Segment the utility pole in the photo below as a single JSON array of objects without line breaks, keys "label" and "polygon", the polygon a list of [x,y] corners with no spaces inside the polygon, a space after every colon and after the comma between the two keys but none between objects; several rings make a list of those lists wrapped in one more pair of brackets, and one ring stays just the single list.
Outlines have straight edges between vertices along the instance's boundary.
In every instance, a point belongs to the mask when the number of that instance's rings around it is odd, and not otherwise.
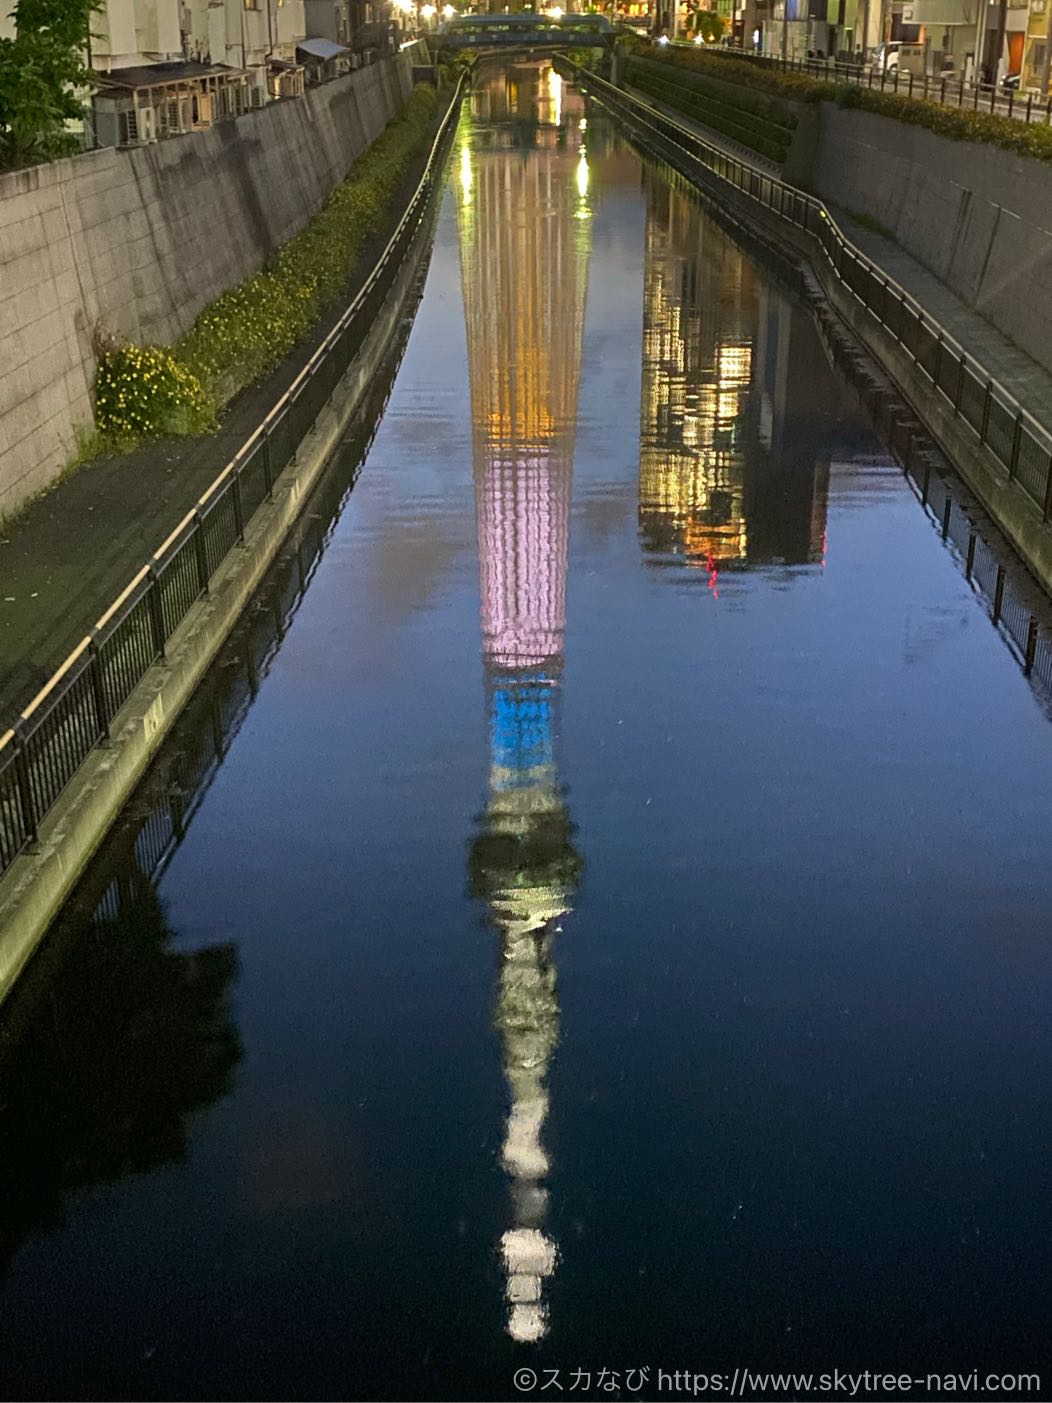
[{"label": "utility pole", "polygon": [[972,80],[974,84],[978,85],[982,79],[987,16],[988,0],[976,0],[977,8],[975,47]]},{"label": "utility pole", "polygon": [[996,87],[1000,74],[1000,67],[1003,55],[1006,29],[1006,20],[1007,0],[999,0],[997,37],[995,49],[989,60],[991,84]]},{"label": "utility pole", "polygon": [[787,59],[788,55],[788,12],[789,0],[782,0],[783,9],[782,24],[781,49],[781,54],[783,61]]}]

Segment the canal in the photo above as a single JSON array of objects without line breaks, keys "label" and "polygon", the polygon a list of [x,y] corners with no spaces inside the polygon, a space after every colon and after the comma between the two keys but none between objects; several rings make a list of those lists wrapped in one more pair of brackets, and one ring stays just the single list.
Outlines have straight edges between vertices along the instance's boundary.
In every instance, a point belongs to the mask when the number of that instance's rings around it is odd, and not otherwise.
[{"label": "canal", "polygon": [[0,1103],[0,1386],[5,1397],[236,1398],[513,1398],[515,1369],[558,1370],[563,1396],[604,1396],[599,1370],[618,1372],[622,1397],[657,1396],[657,1370],[886,1369],[896,1372],[1046,1371],[1052,1294],[1051,733],[1046,693],[991,617],[980,581],[882,445],[795,293],[548,67],[533,64],[484,74],[462,116],[420,303],[403,348],[251,608],[4,1011]]}]

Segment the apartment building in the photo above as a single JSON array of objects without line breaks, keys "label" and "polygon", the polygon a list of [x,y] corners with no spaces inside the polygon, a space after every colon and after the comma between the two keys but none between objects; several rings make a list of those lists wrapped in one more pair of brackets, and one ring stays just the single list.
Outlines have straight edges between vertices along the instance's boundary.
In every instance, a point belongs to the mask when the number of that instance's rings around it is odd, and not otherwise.
[{"label": "apartment building", "polygon": [[302,91],[302,73],[296,64],[296,46],[305,36],[305,0],[107,0],[95,23],[89,62],[101,78],[94,102],[94,137],[100,144],[128,144],[207,127],[224,116],[234,116],[289,91]]}]

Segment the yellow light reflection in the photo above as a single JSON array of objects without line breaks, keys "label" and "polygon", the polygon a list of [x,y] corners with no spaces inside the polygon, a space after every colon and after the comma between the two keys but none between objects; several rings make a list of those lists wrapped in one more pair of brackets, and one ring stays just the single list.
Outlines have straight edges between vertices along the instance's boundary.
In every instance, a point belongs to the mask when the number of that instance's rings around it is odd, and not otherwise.
[{"label": "yellow light reflection", "polygon": [[552,105],[553,123],[557,126],[561,125],[562,105],[562,89],[563,81],[560,75],[553,69],[549,69],[547,77],[548,94]]},{"label": "yellow light reflection", "polygon": [[469,147],[465,143],[461,148],[460,171],[460,182],[464,204],[470,204],[471,200],[472,176],[471,164]]},{"label": "yellow light reflection", "polygon": [[731,383],[746,384],[750,381],[752,348],[748,345],[739,345],[730,344],[720,347],[718,354],[718,379],[723,384]]}]

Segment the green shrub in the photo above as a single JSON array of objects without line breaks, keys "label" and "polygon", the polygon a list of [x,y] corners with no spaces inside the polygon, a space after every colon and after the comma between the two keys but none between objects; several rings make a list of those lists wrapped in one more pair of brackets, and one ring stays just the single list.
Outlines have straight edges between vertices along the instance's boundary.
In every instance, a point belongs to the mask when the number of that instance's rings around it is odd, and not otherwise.
[{"label": "green shrub", "polygon": [[379,230],[389,202],[414,157],[430,135],[437,103],[437,92],[428,85],[416,86],[402,111],[352,167],[345,181],[331,193],[321,211],[299,234],[277,251],[262,271],[223,294],[201,312],[187,334],[172,348],[121,346],[102,356],[96,380],[96,422],[101,431],[118,443],[158,434],[201,432],[214,422],[216,406],[279,364],[345,289],[364,240]]},{"label": "green shrub", "polygon": [[331,193],[317,217],[273,256],[264,270],[223,295],[203,311],[175,351],[218,398],[224,398],[277,365],[309,330],[324,310],[344,291],[364,240],[378,228],[386,208],[410,162],[432,127],[438,97],[433,86],[418,84],[404,108],[369,149],[354,163],[346,180]]},{"label": "green shrub", "polygon": [[795,118],[782,118],[778,123],[756,113],[753,107],[737,106],[725,99],[726,89],[715,89],[720,96],[710,96],[708,87],[703,88],[694,83],[669,82],[663,73],[651,66],[633,60],[627,65],[626,76],[630,84],[746,147],[778,163],[785,162],[792,134],[790,123],[795,127]]},{"label": "green shrub", "polygon": [[923,98],[794,73],[786,73],[752,60],[726,57],[701,50],[666,49],[659,52],[640,43],[635,51],[649,60],[677,69],[747,86],[751,92],[762,92],[783,100],[798,102],[834,101],[841,106],[873,112],[909,124],[923,127],[949,139],[989,144],[1040,160],[1052,160],[1052,128],[1044,124],[1028,124],[1008,117],[940,104]]},{"label": "green shrub", "polygon": [[96,380],[96,422],[99,430],[115,443],[124,443],[151,436],[170,433],[183,434],[203,431],[211,426],[214,416],[212,403],[198,379],[165,347],[122,345],[110,350],[101,361]]},{"label": "green shrub", "polygon": [[[655,62],[641,56],[629,60],[630,67],[636,69],[641,66],[656,70],[660,62],[668,79],[689,90],[704,95],[707,100],[749,113],[759,120],[792,130],[797,126],[798,119],[794,111],[782,102],[755,93],[748,88],[734,92],[734,82],[719,81],[719,62],[712,73],[696,61],[691,65],[680,61],[668,66],[661,58]],[[669,72],[669,66],[675,70],[674,77]],[[699,51],[698,60],[705,55]]]}]

